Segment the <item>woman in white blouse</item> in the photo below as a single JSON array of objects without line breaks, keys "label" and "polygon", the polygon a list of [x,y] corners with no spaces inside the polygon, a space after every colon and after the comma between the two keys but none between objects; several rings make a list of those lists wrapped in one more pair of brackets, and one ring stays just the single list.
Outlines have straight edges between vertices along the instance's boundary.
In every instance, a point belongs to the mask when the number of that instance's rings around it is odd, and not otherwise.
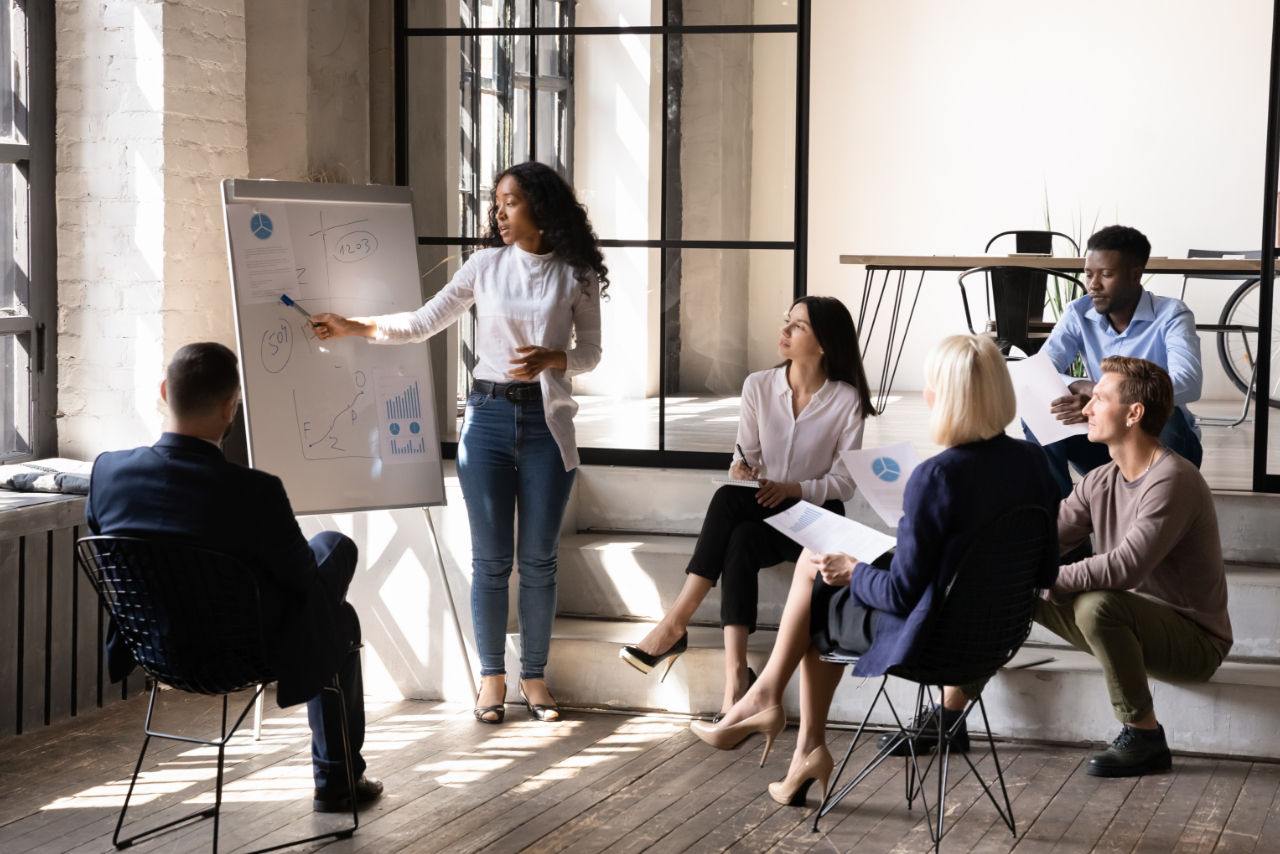
[{"label": "woman in white blouse", "polygon": [[755,631],[759,568],[798,558],[801,547],[762,521],[802,499],[843,515],[843,503],[853,496],[854,483],[839,460],[839,452],[861,448],[864,418],[874,414],[852,318],[842,302],[832,297],[804,297],[793,303],[784,320],[777,352],[785,361],[778,367],[749,375],[743,387],[736,451],[729,475],[736,479],[760,481],[759,489],[723,485],[712,498],[678,599],[660,622],[641,642],[621,649],[620,658],[645,673],[668,658],[667,670],[688,645],[687,627],[696,609],[718,580],[722,581],[721,614],[725,647],[724,711],[743,695],[753,677],[746,660],[748,634]]},{"label": "woman in white blouse", "polygon": [[332,314],[315,314],[318,338],[360,336],[390,343],[421,341],[445,329],[474,304],[477,316],[475,377],[458,448],[457,467],[471,530],[473,572],[471,606],[482,681],[474,712],[477,721],[497,724],[505,718],[505,637],[508,618],[508,582],[514,560],[518,562],[521,665],[519,692],[531,715],[540,720],[559,720],[559,711],[544,678],[555,608],[557,556],[560,528],[579,458],[575,443],[570,376],[594,369],[601,357],[600,296],[608,287],[607,269],[584,208],[578,202],[571,187],[549,167],[532,161],[505,170],[495,184],[484,249],[474,253],[449,284],[417,311],[382,316],[347,318]]}]

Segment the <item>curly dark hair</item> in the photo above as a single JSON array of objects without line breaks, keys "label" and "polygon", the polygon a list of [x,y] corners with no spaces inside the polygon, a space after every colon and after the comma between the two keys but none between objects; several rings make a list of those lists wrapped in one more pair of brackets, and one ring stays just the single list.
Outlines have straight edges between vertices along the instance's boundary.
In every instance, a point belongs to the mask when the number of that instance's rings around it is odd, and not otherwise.
[{"label": "curly dark hair", "polygon": [[1151,245],[1147,237],[1135,228],[1119,225],[1111,225],[1103,228],[1089,237],[1086,246],[1086,251],[1098,250],[1102,251],[1117,250],[1132,266],[1144,268],[1150,257]]},{"label": "curly dark hair", "polygon": [[498,175],[493,182],[494,189],[488,214],[488,227],[483,239],[484,246],[502,246],[503,242],[498,228],[496,190],[502,179],[508,176],[515,178],[525,196],[531,218],[542,233],[543,248],[573,268],[577,281],[585,282],[590,271],[596,273],[602,297],[606,294],[609,282],[608,271],[584,206],[578,202],[574,190],[557,172],[540,162],[531,161],[512,166]]}]

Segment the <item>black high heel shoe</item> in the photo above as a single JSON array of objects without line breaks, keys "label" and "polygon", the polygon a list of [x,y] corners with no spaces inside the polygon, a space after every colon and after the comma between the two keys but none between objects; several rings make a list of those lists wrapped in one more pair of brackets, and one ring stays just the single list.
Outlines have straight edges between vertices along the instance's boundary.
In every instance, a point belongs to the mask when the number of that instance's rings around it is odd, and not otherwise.
[{"label": "black high heel shoe", "polygon": [[[757,675],[751,667],[748,667],[748,690],[757,680]],[[724,713],[722,712],[712,717],[712,725],[717,724],[724,718]]]},{"label": "black high heel shoe", "polygon": [[619,658],[644,674],[648,674],[665,659],[669,660],[660,680],[664,681],[671,668],[680,655],[687,651],[688,645],[688,634],[686,630],[679,639],[667,650],[657,655],[651,655],[642,651],[637,647],[629,645],[623,647],[619,653]]},{"label": "black high heel shoe", "polygon": [[560,713],[558,707],[553,698],[553,705],[536,704],[530,701],[523,687],[523,679],[518,686],[519,694],[533,718],[543,722],[555,722],[560,720]]}]

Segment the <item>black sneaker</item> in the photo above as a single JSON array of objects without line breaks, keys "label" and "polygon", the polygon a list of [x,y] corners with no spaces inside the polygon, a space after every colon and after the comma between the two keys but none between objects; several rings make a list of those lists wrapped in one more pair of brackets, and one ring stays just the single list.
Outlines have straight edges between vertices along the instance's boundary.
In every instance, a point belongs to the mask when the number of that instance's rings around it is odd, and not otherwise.
[{"label": "black sneaker", "polygon": [[[323,787],[316,787],[313,802],[313,811],[326,813],[351,811],[352,806],[347,787],[344,782]],[[383,794],[383,786],[382,781],[363,775],[355,782],[356,806],[360,807],[377,799]]]},{"label": "black sneaker", "polygon": [[[914,750],[917,756],[929,753],[937,748],[937,724],[933,716],[940,707],[942,711],[942,722],[944,729],[950,730],[962,713],[935,705],[931,710],[919,712],[913,722],[912,728],[920,731],[914,739]],[[966,722],[962,721],[951,738],[951,752],[961,754],[968,752],[970,745]],[[907,739],[902,739],[888,752],[890,756],[911,756],[911,749]],[[876,748],[883,750],[901,737],[896,733],[887,733],[878,739]]]},{"label": "black sneaker", "polygon": [[1168,771],[1171,767],[1171,756],[1162,725],[1153,730],[1144,730],[1125,725],[1122,731],[1104,752],[1094,755],[1088,763],[1087,770],[1088,775],[1103,777],[1118,777],[1139,776],[1151,773]]}]

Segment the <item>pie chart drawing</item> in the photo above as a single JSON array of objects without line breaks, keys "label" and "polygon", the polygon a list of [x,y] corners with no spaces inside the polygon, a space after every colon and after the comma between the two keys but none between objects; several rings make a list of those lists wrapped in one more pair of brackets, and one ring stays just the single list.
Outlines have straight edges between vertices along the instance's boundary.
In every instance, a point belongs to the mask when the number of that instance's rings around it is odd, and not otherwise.
[{"label": "pie chart drawing", "polygon": [[890,457],[880,457],[872,461],[871,466],[872,473],[879,479],[885,482],[892,482],[897,480],[902,472],[899,463],[894,459]]},{"label": "pie chart drawing", "polygon": [[254,213],[250,220],[250,228],[255,237],[262,240],[269,239],[273,232],[273,224],[269,216],[263,213]]}]

